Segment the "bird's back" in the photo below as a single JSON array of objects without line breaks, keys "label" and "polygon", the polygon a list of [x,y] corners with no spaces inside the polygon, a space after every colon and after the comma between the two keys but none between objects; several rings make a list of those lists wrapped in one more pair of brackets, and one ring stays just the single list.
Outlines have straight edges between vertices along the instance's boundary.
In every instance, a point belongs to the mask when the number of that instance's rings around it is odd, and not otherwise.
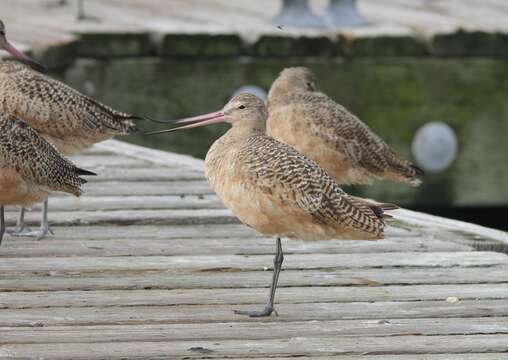
[{"label": "bird's back", "polygon": [[259,134],[236,140],[226,134],[214,144],[207,157],[207,175],[216,192],[226,205],[245,223],[264,234],[294,237],[305,239],[355,238],[360,239],[374,239],[383,237],[382,210],[377,214],[368,206],[357,201],[345,193],[329,175],[313,161],[299,153],[294,149],[264,134]]},{"label": "bird's back", "polygon": [[269,111],[268,130],[269,134],[282,141],[289,144],[316,161],[322,166],[341,184],[367,183],[374,179],[385,178],[417,184],[418,169],[405,160],[399,157],[384,141],[359,119],[342,106],[336,103],[325,94],[313,91],[291,93],[285,97],[269,103]]},{"label": "bird's back", "polygon": [[0,110],[18,117],[22,119],[53,143],[64,153],[73,153],[81,150],[97,142],[102,141],[117,135],[125,135],[135,129],[133,121],[138,117],[117,111],[83,94],[61,82],[43,74],[35,71],[23,64],[11,61],[0,62]]}]

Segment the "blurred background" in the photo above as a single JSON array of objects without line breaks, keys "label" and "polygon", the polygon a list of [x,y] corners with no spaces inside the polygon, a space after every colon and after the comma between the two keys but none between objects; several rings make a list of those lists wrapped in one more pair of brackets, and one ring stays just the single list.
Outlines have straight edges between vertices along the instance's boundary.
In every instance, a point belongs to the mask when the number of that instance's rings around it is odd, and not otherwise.
[{"label": "blurred background", "polygon": [[[160,119],[172,119],[218,110],[240,89],[251,91],[263,97],[280,71],[287,66],[306,65],[315,71],[320,89],[357,115],[402,155],[413,160],[427,172],[419,188],[387,183],[344,188],[349,192],[383,201],[394,202],[409,208],[508,230],[508,198],[508,2],[501,0],[235,0],[1,0],[0,11],[10,39],[50,68],[50,74],[117,109]],[[161,136],[145,136],[142,132],[121,140],[203,158],[212,142],[226,130],[224,126]],[[163,128],[156,124],[142,123],[142,130]]]}]

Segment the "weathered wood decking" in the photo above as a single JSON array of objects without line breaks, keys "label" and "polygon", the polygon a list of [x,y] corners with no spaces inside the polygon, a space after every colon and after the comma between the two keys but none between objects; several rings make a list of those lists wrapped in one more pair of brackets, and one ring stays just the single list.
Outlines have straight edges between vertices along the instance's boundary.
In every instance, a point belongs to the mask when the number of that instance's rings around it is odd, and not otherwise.
[{"label": "weathered wood decking", "polygon": [[[266,299],[274,248],[274,239],[261,238],[237,222],[222,206],[203,179],[201,161],[110,141],[75,159],[81,166],[98,172],[100,176],[89,183],[82,199],[67,197],[51,198],[50,220],[56,235],[38,242],[31,239],[6,237],[0,251],[0,357],[92,359],[99,358],[264,358],[297,356],[328,358],[340,354],[342,359],[396,360],[409,359],[502,359],[508,357],[508,265],[508,255],[474,249],[502,248],[508,242],[506,233],[407,211],[399,211],[386,240],[375,242],[360,241],[282,242],[287,255],[277,297],[278,318],[252,319],[235,315],[232,310],[261,306]],[[34,225],[40,215],[33,211],[28,218]],[[16,217],[13,209],[7,214],[10,221]]]}]

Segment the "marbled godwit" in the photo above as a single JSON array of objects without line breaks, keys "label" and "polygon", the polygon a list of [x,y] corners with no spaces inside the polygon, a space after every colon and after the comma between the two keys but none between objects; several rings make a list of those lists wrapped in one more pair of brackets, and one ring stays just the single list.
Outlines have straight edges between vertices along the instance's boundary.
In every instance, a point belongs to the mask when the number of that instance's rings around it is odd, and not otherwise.
[{"label": "marbled godwit", "polygon": [[268,99],[269,118],[267,124],[268,135],[292,146],[321,165],[339,184],[364,184],[376,179],[383,179],[404,182],[417,186],[421,182],[415,176],[423,174],[422,170],[401,158],[378,136],[364,123],[342,106],[317,89],[315,75],[306,67],[295,67],[283,70],[270,89]]},{"label": "marbled godwit", "polygon": [[[4,212],[4,205],[30,206],[36,203],[45,201],[51,192],[65,192],[78,196],[82,193],[80,188],[86,181],[78,176],[83,175],[96,175],[91,172],[79,168],[61,156],[56,149],[27,124],[13,116],[0,112],[0,244],[5,231]],[[47,226],[47,218],[43,212],[42,226]]]},{"label": "marbled godwit", "polygon": [[[58,149],[62,154],[67,155],[78,153],[94,144],[111,138],[117,135],[126,135],[135,130],[134,120],[146,120],[144,118],[117,111],[91,98],[64,84],[30,68],[27,64],[36,68],[35,62],[17,50],[6,40],[4,25],[0,21],[0,46],[25,64],[13,61],[4,61],[0,63],[0,111],[11,114],[25,121]],[[23,233],[24,221],[24,209],[21,209],[16,235],[28,235]],[[42,210],[47,213],[47,202]],[[38,234],[39,237],[46,234]]]},{"label": "marbled godwit", "polygon": [[262,311],[236,312],[253,316],[267,316],[272,313],[276,287],[283,259],[283,255],[280,237],[296,238],[309,240],[326,239],[378,239],[383,237],[384,224],[382,218],[389,216],[383,214],[383,208],[363,202],[346,194],[337,184],[320,166],[291,147],[265,134],[267,111],[263,101],[253,95],[244,93],[233,98],[222,111],[179,121],[188,125],[153,133],[160,133],[224,122],[231,124],[231,129],[213,144],[206,157],[206,175],[212,187],[223,202],[242,222],[264,234],[276,236],[277,249],[274,261],[274,271],[268,304]]}]

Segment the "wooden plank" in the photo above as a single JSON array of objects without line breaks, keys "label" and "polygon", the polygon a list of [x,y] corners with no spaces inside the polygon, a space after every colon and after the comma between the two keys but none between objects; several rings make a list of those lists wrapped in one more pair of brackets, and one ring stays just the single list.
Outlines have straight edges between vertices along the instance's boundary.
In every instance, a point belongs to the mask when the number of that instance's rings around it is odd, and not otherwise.
[{"label": "wooden plank", "polygon": [[78,166],[90,170],[97,170],[104,168],[130,168],[141,167],[145,168],[151,164],[147,162],[133,157],[122,156],[119,154],[112,154],[107,155],[75,155],[68,158]]},{"label": "wooden plank", "polygon": [[[140,241],[144,239],[157,239],[161,240],[178,239],[217,239],[240,238],[260,238],[261,236],[252,229],[242,224],[204,224],[140,225],[118,226],[108,224],[104,225],[87,225],[86,232],[80,231],[74,226],[53,226],[57,232],[56,238],[49,236],[41,243],[43,244],[58,239],[85,240],[134,239]],[[422,241],[422,244],[418,246],[423,250],[427,248],[426,243],[427,235],[424,239],[421,229],[414,229],[410,230],[388,226],[385,232],[387,238],[379,241],[343,240],[307,241],[303,243],[310,247],[317,243],[332,243],[337,242],[345,245],[366,244],[369,246],[374,246],[378,243],[393,241],[409,242]],[[301,240],[284,241],[285,247]],[[274,243],[273,239],[264,238],[273,249]],[[463,250],[470,250],[471,248],[464,248],[459,244]],[[18,241],[23,241],[23,237],[15,240]],[[2,247],[6,244],[2,243]]]},{"label": "wooden plank", "polygon": [[428,300],[405,302],[378,301],[374,302],[332,302],[324,303],[317,300],[312,303],[286,304],[276,306],[279,316],[265,319],[255,319],[234,314],[233,309],[244,310],[252,310],[253,304],[217,305],[180,305],[171,307],[153,305],[149,306],[59,307],[12,309],[0,309],[0,326],[12,327],[16,326],[31,327],[52,326],[153,324],[187,323],[232,322],[247,322],[274,321],[278,322],[357,319],[364,319],[368,320],[437,318],[460,317],[468,318],[473,317],[503,317],[508,316],[508,303],[506,299],[494,300],[462,300],[456,303],[449,303],[443,300]]},{"label": "wooden plank", "polygon": [[[453,354],[447,353],[449,354],[409,354],[399,355],[395,354],[383,355],[340,355],[340,360],[498,360],[503,359],[506,355],[506,353],[459,353]],[[298,357],[298,360],[337,360],[337,356],[311,356],[302,356]],[[256,357],[257,360],[288,360],[288,357]],[[253,359],[245,357],[243,358],[235,357],[236,360],[244,360]],[[221,358],[225,360],[228,358]]]},{"label": "wooden plank", "polygon": [[[503,352],[508,351],[508,343],[505,335],[486,335],[422,336],[391,336],[388,341],[386,337],[365,337],[361,338],[351,337],[322,337],[318,338],[310,337],[296,337],[288,339],[252,340],[223,340],[219,342],[206,340],[167,342],[162,341],[152,342],[137,342],[99,343],[85,344],[81,343],[51,344],[12,344],[0,346],[0,356],[32,357],[36,353],[38,357],[83,359],[98,358],[151,358],[155,357],[164,358],[175,356],[190,358],[205,358],[224,356],[232,357],[239,356],[259,357],[276,355],[287,356],[357,354],[393,354],[459,353],[470,352]],[[208,349],[204,354],[202,349]]]},{"label": "wooden plank", "polygon": [[[395,354],[383,355],[340,355],[340,360],[498,360],[503,359],[506,355],[506,353],[459,353],[453,354],[447,353],[449,354],[427,354],[423,355],[419,354],[409,354],[399,355]],[[311,356],[304,356],[298,357],[298,360],[337,360],[337,356]],[[288,357],[256,357],[257,360],[288,360]],[[236,360],[247,360],[252,358],[238,358],[237,356]]]},{"label": "wooden plank", "polygon": [[[85,211],[108,210],[156,209],[223,209],[224,207],[218,198],[214,195],[209,194],[207,195],[189,195],[184,197],[176,195],[138,196],[104,196],[98,197],[85,195],[79,198],[69,196],[55,197],[51,198],[49,204],[51,213],[62,211]],[[13,207],[9,207],[6,212],[7,216],[15,216],[13,213],[19,210]],[[32,207],[32,212],[35,212],[36,218],[39,214],[36,212],[40,211],[41,205],[37,204]]]},{"label": "wooden plank", "polygon": [[[99,210],[95,211],[52,211],[50,214],[50,224],[55,225],[85,225],[104,224],[127,225],[135,224],[142,225],[150,225],[155,224],[160,225],[205,224],[224,224],[239,223],[239,221],[228,209],[219,209],[147,209],[108,211]],[[30,226],[37,226],[40,222],[40,214],[31,212],[26,214],[26,223]],[[7,224],[11,226],[15,224],[16,215],[6,220]]]},{"label": "wooden plank", "polygon": [[[119,234],[113,233],[110,240],[99,240],[87,239],[88,232],[80,232],[83,238],[77,239],[65,239],[59,228],[53,228],[56,235],[39,242],[29,238],[19,238],[7,241],[2,246],[0,258],[11,257],[30,257],[107,256],[155,256],[236,254],[237,255],[274,255],[274,239],[257,237],[209,238],[160,239],[151,234],[135,239],[121,238]],[[425,237],[411,237],[407,238],[391,238],[374,242],[333,240],[308,242],[300,240],[285,241],[284,248],[285,254],[319,254],[395,252],[430,252],[471,251],[472,249],[465,245],[430,239]]]},{"label": "wooden plank", "polygon": [[203,173],[204,169],[204,162],[200,159],[195,158],[188,155],[172,153],[168,152],[141,146],[116,140],[109,140],[95,145],[94,148],[97,151],[109,151],[115,153],[120,153],[128,156],[164,166],[176,166],[179,168],[184,168],[196,170]]},{"label": "wooden plank", "polygon": [[84,186],[85,194],[88,196],[99,196],[146,195],[180,195],[203,194],[215,194],[206,181],[197,181],[180,181],[162,182],[156,181],[148,182],[144,181],[138,182],[123,182],[119,181],[95,182],[92,181]]},{"label": "wooden plank", "polygon": [[95,183],[109,181],[136,182],[143,181],[145,182],[158,181],[173,181],[196,180],[205,180],[203,173],[195,170],[185,169],[179,169],[164,167],[153,167],[138,167],[134,168],[130,167],[126,168],[106,167],[88,168],[88,169],[96,172],[98,176],[94,178],[87,177],[87,179]]},{"label": "wooden plank", "polygon": [[424,335],[452,335],[461,334],[465,335],[486,334],[508,334],[508,318],[487,318],[410,319],[356,320],[310,321],[280,322],[216,322],[205,324],[169,324],[70,326],[36,327],[23,328],[17,327],[0,327],[0,344],[37,344],[60,343],[140,342],[153,341],[224,340],[267,340],[277,338],[312,337],[362,337]]},{"label": "wooden plank", "polygon": [[[122,271],[157,270],[177,270],[208,271],[216,269],[261,270],[271,266],[274,257],[265,255],[254,256],[242,255],[227,255],[197,256],[160,256],[138,257],[81,257],[78,262],[75,257],[45,258],[4,258],[0,263],[0,274],[31,272],[44,272],[57,270],[61,272],[95,272],[107,270]],[[508,265],[508,255],[490,252],[434,252],[432,253],[373,253],[354,256],[350,254],[298,254],[287,256],[284,263],[284,269],[346,268],[350,267],[359,268],[386,267],[471,267],[501,265]]]},{"label": "wooden plank", "polygon": [[[72,291],[31,292],[8,292],[0,293],[0,309],[55,307],[69,306],[76,307],[107,306],[132,306],[149,305],[153,306],[235,304],[265,304],[267,296],[267,289],[256,289],[238,288],[236,289],[186,289],[164,290],[132,290],[126,291],[116,290]],[[313,287],[311,292],[305,287],[290,287],[277,289],[277,302],[282,310],[285,303],[342,302],[395,301],[445,300],[449,297],[456,297],[461,300],[482,299],[508,299],[508,284],[503,284],[476,284],[472,286],[468,284],[387,286],[373,287],[365,286],[343,287]]]},{"label": "wooden plank", "polygon": [[[0,291],[43,291],[110,290],[173,289],[253,288],[264,287],[270,283],[271,272],[256,271],[238,272],[224,271],[220,268],[216,271],[200,272],[170,271],[166,270],[156,271],[102,271],[94,273],[74,271],[67,273],[62,273],[56,269],[49,272],[38,272],[34,274],[6,274],[0,278]],[[508,267],[502,267],[490,268],[487,277],[484,268],[405,268],[404,271],[389,269],[354,269],[332,270],[284,270],[278,283],[280,287],[299,286],[353,286],[413,285],[420,284],[432,285],[445,284],[467,284],[504,283],[508,282]]]},{"label": "wooden plank", "polygon": [[[90,240],[88,241],[115,239],[130,239],[142,241],[144,238],[149,240],[156,239],[162,240],[167,239],[192,239],[196,238],[207,239],[240,238],[252,238],[256,237],[256,232],[250,228],[241,224],[196,224],[188,225],[182,224],[166,225],[162,224],[158,225],[137,225],[121,226],[113,224],[103,224],[101,225],[90,225],[86,227],[86,232],[75,226],[54,226],[56,234],[54,237],[49,236],[38,243],[43,244],[57,239],[80,240]],[[14,240],[6,235],[2,246],[10,246],[8,242],[27,241],[34,241],[30,239],[18,238]],[[273,246],[273,239],[268,243]]]}]

